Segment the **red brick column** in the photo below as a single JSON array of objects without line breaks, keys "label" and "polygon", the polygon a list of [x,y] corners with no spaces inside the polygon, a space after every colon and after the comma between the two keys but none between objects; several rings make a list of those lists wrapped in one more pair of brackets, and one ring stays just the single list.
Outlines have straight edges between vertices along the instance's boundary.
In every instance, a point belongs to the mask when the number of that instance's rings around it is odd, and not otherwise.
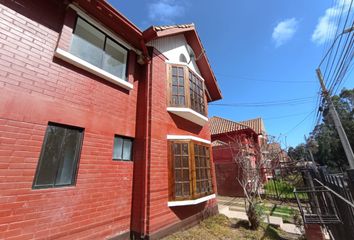
[{"label": "red brick column", "polygon": [[320,225],[316,224],[307,224],[309,225],[305,225],[305,235],[307,240],[325,240],[325,237],[321,229]]}]

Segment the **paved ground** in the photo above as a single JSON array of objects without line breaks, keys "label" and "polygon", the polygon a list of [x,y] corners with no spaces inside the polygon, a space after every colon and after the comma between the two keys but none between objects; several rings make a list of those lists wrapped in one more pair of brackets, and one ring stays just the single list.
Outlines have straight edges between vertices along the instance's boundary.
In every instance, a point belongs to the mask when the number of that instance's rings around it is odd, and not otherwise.
[{"label": "paved ground", "polygon": [[[228,198],[223,197],[219,199],[219,196],[218,199],[219,212],[225,215],[230,218],[234,218],[244,220],[248,220],[244,207],[239,206],[242,204],[242,200],[238,199]],[[283,230],[284,231],[293,234],[301,234],[300,230],[293,224],[285,223],[283,223],[283,219],[281,217],[277,217],[267,215],[263,217],[263,222],[265,222],[271,225],[277,226]],[[270,203],[270,207],[272,206]]]}]

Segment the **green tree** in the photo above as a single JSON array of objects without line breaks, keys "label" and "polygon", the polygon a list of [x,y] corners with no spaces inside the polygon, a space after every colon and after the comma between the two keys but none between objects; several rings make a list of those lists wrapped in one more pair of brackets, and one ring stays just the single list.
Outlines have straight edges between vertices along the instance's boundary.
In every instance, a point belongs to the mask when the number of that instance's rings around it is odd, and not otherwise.
[{"label": "green tree", "polygon": [[[345,170],[348,166],[347,159],[344,152],[342,145],[332,119],[329,113],[328,106],[324,106],[323,115],[323,122],[315,127],[315,128],[311,134],[317,143],[318,146],[315,152],[315,160],[322,165],[326,165],[335,170]],[[333,96],[332,99],[342,123],[344,129],[347,135],[352,148],[354,147],[354,89],[349,90],[344,88],[338,96]]]}]

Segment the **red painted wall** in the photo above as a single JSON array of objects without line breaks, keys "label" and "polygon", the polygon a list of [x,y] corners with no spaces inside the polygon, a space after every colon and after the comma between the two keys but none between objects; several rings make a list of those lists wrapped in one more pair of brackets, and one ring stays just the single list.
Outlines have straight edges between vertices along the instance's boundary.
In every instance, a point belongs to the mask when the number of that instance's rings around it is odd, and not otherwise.
[{"label": "red painted wall", "polygon": [[[148,227],[147,232],[151,234],[177,223],[209,207],[214,207],[217,201],[213,200],[193,206],[183,207],[167,207],[168,197],[168,155],[167,153],[168,143],[166,139],[167,135],[193,135],[205,139],[210,139],[210,133],[208,124],[202,127],[167,112],[167,71],[164,56],[158,53],[155,49],[151,63],[150,87],[151,101],[150,107],[151,113],[151,128],[148,133],[150,141],[149,143],[150,149],[148,159],[148,163],[149,169],[147,199],[148,203],[147,209],[148,213]],[[212,165],[212,172],[214,175],[214,169]]]},{"label": "red painted wall", "polygon": [[[239,197],[243,197],[244,193],[236,178],[242,174],[233,158],[236,150],[231,150],[228,145],[220,146],[213,146],[213,159],[215,166],[216,180],[217,184],[218,194],[222,196]],[[251,131],[245,130],[241,130],[233,132],[221,134],[211,136],[212,141],[218,140],[227,143],[236,141],[236,139],[242,139],[242,143],[247,144],[253,142],[257,143],[257,137],[255,133]],[[249,150],[252,151],[252,149]]]},{"label": "red painted wall", "polygon": [[[204,210],[216,206],[216,199],[193,206],[168,208],[167,204],[168,198],[167,135],[172,134],[194,135],[205,139],[211,139],[208,125],[201,127],[167,112],[166,66],[164,57],[155,51],[149,64],[141,66],[136,63],[136,54],[130,51],[128,75],[129,82],[133,83],[135,89],[128,91],[54,57],[56,45],[67,50],[75,17],[72,11],[66,15],[65,6],[61,5],[61,1],[15,1],[5,0],[0,6],[0,239],[38,239],[43,238],[54,239],[103,239],[131,231],[142,233],[154,234]],[[85,130],[76,186],[50,189],[32,190],[32,185],[48,121],[81,127]],[[115,134],[134,137],[134,162],[112,161],[113,139]],[[214,176],[214,168],[212,164],[212,172]]]},{"label": "red painted wall", "polygon": [[[38,239],[43,237],[69,239],[100,239],[129,231],[131,222],[132,183],[133,177],[133,162],[124,162],[112,161],[113,138],[115,134],[136,137],[136,111],[140,68],[136,64],[134,52],[130,54],[129,81],[134,83],[134,90],[128,92],[93,75],[81,70],[53,57],[63,22],[65,9],[55,1],[2,1],[6,5],[0,5],[0,186],[0,239]],[[76,186],[51,189],[32,190],[32,185],[44,136],[48,121],[81,127],[85,130]]]}]

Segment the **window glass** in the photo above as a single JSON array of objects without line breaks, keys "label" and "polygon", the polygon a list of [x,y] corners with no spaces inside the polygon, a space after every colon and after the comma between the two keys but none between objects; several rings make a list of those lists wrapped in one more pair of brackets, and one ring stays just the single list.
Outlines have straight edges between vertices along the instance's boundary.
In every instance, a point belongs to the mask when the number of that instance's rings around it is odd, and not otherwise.
[{"label": "window glass", "polygon": [[185,106],[185,97],[184,78],[184,69],[183,67],[179,67],[173,66],[172,69],[172,99],[171,97],[172,102],[172,106]]},{"label": "window glass", "polygon": [[80,136],[77,132],[69,130],[66,130],[65,138],[63,139],[62,150],[62,158],[63,158],[61,166],[59,169],[56,184],[59,185],[66,185],[71,183],[72,182],[75,169],[75,161],[71,160],[76,158],[74,157],[77,153],[76,149],[78,148],[78,144],[80,143]]},{"label": "window glass", "polygon": [[121,159],[126,160],[131,160],[132,143],[132,140],[130,139],[125,139],[124,141],[123,154],[123,158]]},{"label": "window glass", "polygon": [[125,79],[127,53],[127,51],[119,45],[111,40],[111,39],[107,38],[106,42],[104,59],[103,64],[103,69],[112,74],[121,78],[121,79]]},{"label": "window glass", "polygon": [[204,94],[203,81],[196,76],[195,74],[190,71],[189,71],[190,91],[190,96],[191,108],[196,111],[204,115],[205,113],[205,107]]},{"label": "window glass", "polygon": [[123,138],[119,137],[116,136],[114,139],[114,144],[113,155],[113,159],[122,159],[123,145]]},{"label": "window glass", "polygon": [[103,70],[126,81],[126,68],[128,52],[124,47],[115,42],[109,37],[105,34],[89,23],[82,19],[83,18],[78,17],[75,29],[74,31],[70,48],[70,53]]},{"label": "window glass", "polygon": [[[173,191],[172,189],[173,200],[181,200],[197,198],[212,193],[212,182],[210,168],[209,147],[198,144],[192,141],[187,142],[172,142],[171,167],[172,167],[171,171],[173,182]],[[194,151],[190,152],[189,150],[191,146]],[[189,164],[194,161],[194,163]]]},{"label": "window glass", "polygon": [[189,158],[189,154],[188,143],[174,143],[173,145],[172,143],[173,158],[174,164],[175,194],[176,197],[187,197],[187,198],[191,196],[190,189],[190,175]]},{"label": "window glass", "polygon": [[114,138],[113,155],[113,159],[116,160],[132,160],[132,153],[133,139],[119,136],[115,136]]},{"label": "window glass", "polygon": [[48,125],[45,138],[45,142],[43,143],[41,155],[39,161],[33,186],[35,188],[40,188],[73,185],[75,180],[80,152],[82,143],[83,129],[74,128],[72,127],[53,124],[52,123]]},{"label": "window glass", "polygon": [[94,27],[82,19],[78,17],[76,26],[74,32],[70,49],[70,52],[74,55],[98,67],[101,67],[101,65],[103,54],[102,48],[104,47],[105,35]]},{"label": "window glass", "polygon": [[53,185],[57,171],[59,166],[60,158],[60,150],[61,144],[65,134],[65,129],[54,126],[48,126],[46,133],[46,140],[42,148],[42,154],[39,161],[39,167],[37,171],[37,178],[36,185]]}]

